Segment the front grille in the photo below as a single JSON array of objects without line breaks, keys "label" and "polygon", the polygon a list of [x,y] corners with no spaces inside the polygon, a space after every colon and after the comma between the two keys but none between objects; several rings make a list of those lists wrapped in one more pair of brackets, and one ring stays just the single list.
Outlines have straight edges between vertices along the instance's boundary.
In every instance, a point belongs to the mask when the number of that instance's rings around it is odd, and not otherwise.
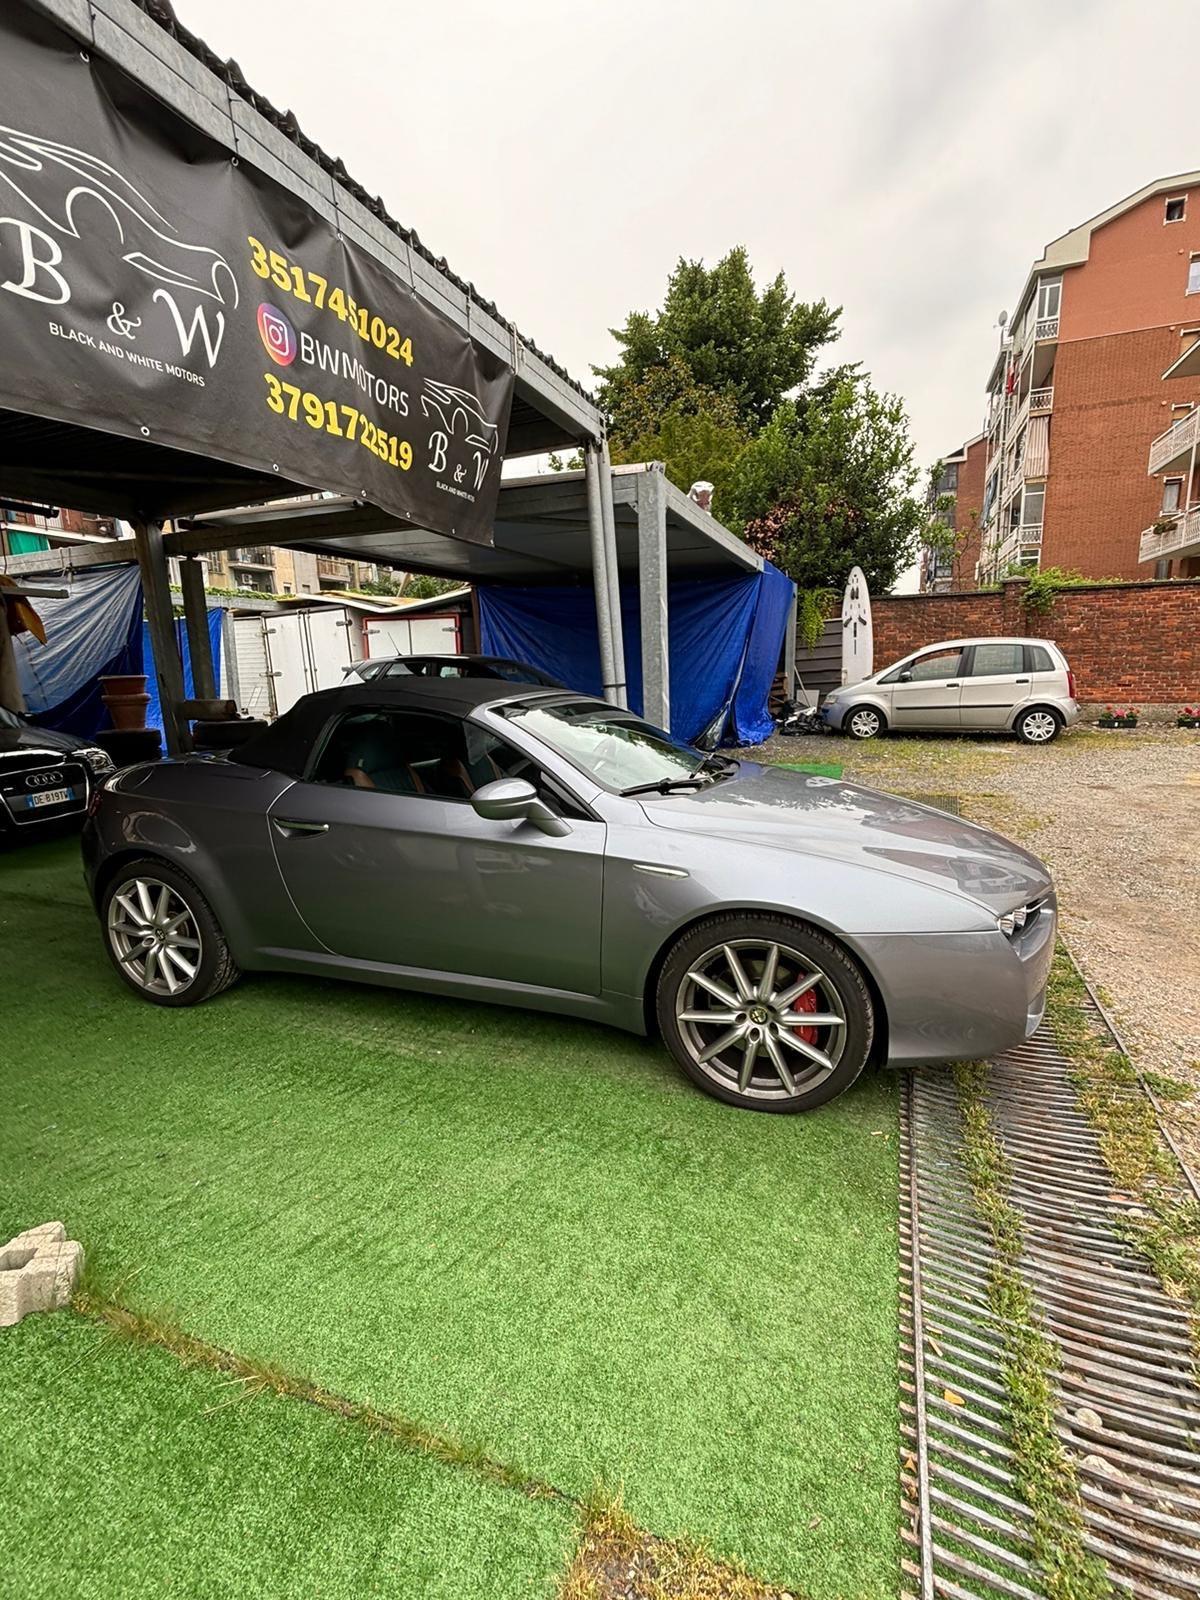
[{"label": "front grille", "polygon": [[[18,827],[82,813],[87,807],[89,782],[88,768],[75,758],[56,758],[51,755],[32,755],[0,758],[0,816]],[[60,789],[71,790],[69,798],[51,804],[31,805],[30,797]]]}]

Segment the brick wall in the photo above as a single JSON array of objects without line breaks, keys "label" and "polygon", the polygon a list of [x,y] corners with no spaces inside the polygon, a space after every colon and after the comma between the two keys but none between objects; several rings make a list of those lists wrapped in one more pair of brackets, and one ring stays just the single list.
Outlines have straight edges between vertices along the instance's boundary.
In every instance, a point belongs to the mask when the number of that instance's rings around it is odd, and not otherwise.
[{"label": "brick wall", "polygon": [[877,669],[924,645],[955,638],[996,635],[1048,638],[1059,645],[1074,672],[1079,700],[1089,703],[1127,702],[1140,705],[1175,705],[1200,701],[1200,580],[1079,587],[1059,592],[1048,615],[1024,610],[1025,579],[1006,580],[1000,592],[901,596],[872,600]]},{"label": "brick wall", "polygon": [[1139,536],[1159,515],[1163,493],[1161,479],[1147,476],[1148,443],[1172,423],[1171,401],[1200,401],[1200,379],[1163,383],[1160,374],[1180,353],[1178,329],[1165,327],[1060,344],[1053,376],[1054,398],[1041,565],[1075,568],[1093,578],[1151,579],[1154,567],[1139,567]]}]

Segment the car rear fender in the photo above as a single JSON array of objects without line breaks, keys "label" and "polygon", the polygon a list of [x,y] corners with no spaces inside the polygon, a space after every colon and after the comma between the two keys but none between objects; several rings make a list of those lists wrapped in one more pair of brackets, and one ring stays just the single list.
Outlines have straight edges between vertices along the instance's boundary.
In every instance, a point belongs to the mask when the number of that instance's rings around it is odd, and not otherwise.
[{"label": "car rear fender", "polygon": [[279,774],[257,773],[258,783],[243,788],[205,776],[193,766],[193,785],[152,767],[125,773],[103,792],[86,827],[83,843],[86,872],[97,908],[112,877],[138,857],[168,862],[195,882],[213,910],[239,966],[260,966],[258,952],[266,948],[309,949],[313,941],[295,910],[275,864],[265,807],[293,782]]}]

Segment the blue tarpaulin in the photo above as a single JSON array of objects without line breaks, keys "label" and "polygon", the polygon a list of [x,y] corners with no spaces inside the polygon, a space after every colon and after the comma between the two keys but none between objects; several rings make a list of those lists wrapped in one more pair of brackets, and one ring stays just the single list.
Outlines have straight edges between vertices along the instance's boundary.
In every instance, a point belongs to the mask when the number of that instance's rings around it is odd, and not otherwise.
[{"label": "blue tarpaulin", "polygon": [[[768,693],[779,664],[793,584],[768,562],[762,573],[733,578],[676,580],[668,585],[670,732],[688,741],[698,737],[725,711],[725,741],[746,745],[766,738],[775,726],[767,710]],[[594,599],[590,588],[478,586],[482,651],[527,661],[572,688],[599,696],[602,688]],[[621,605],[629,702],[636,711],[642,711],[639,597],[636,585],[622,585]]]},{"label": "blue tarpaulin", "polygon": [[138,567],[131,563],[118,566],[88,569],[71,576],[66,599],[38,599],[35,606],[45,625],[47,641],[43,646],[28,632],[16,636],[13,641],[20,683],[30,715],[41,725],[86,737],[111,724],[101,700],[99,678],[108,674],[142,673],[142,589]]},{"label": "blue tarpaulin", "polygon": [[[148,625],[143,624],[143,646],[145,670],[148,675],[147,690],[150,700],[147,710],[146,727],[164,730],[151,640]],[[218,696],[220,693],[224,610],[208,610],[207,617],[211,652]],[[174,625],[177,646],[182,659],[185,697],[190,698],[195,695],[188,637],[183,619],[175,618]]]}]

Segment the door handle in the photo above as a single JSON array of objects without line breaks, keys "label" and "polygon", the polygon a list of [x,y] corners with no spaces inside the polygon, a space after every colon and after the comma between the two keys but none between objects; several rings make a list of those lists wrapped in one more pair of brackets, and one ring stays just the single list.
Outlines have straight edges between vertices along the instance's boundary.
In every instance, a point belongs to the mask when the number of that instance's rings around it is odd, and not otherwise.
[{"label": "door handle", "polygon": [[948,680],[946,684],[946,688],[953,687],[961,687],[961,682],[957,680]]},{"label": "door handle", "polygon": [[273,817],[272,822],[277,832],[285,837],[295,834],[311,835],[329,832],[329,824],[325,822],[279,817]]},{"label": "door handle", "polygon": [[1015,683],[1020,684],[1028,684],[1031,680],[1027,677],[1019,677],[1015,679]]}]

